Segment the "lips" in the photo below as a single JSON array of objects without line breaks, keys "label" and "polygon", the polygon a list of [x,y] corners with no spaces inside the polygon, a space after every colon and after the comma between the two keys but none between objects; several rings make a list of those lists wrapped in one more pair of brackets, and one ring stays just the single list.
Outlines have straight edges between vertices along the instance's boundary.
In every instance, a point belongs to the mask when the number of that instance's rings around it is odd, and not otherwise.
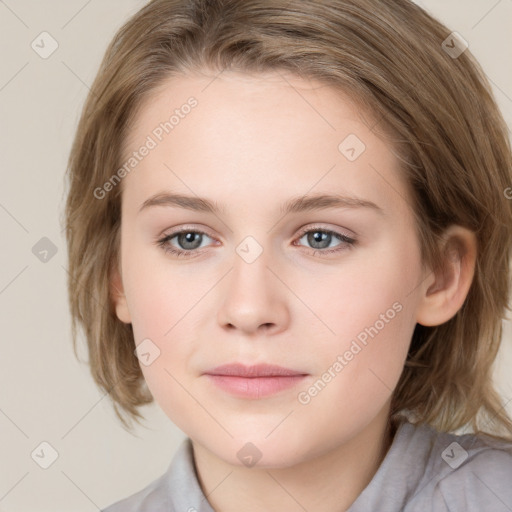
[{"label": "lips", "polygon": [[275,365],[263,364],[248,366],[238,363],[219,366],[205,373],[206,377],[218,388],[227,393],[235,396],[239,398],[252,399],[261,399],[276,394],[294,387],[309,374]]},{"label": "lips", "polygon": [[302,375],[307,375],[303,372],[297,371],[279,366],[275,365],[263,364],[248,366],[238,363],[233,363],[231,364],[222,365],[206,372],[205,373],[209,375],[228,376],[235,376],[247,378],[270,377],[284,377]]}]

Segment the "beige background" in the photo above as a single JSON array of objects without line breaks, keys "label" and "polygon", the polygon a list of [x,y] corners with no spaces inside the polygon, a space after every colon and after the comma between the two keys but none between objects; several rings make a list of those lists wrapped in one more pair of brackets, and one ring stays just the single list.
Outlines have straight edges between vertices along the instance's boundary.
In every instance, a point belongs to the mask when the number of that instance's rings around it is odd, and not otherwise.
[{"label": "beige background", "polygon": [[[0,510],[12,512],[67,511],[84,512],[95,511],[142,488],[166,470],[174,452],[184,436],[156,406],[145,407],[148,429],[137,429],[136,437],[125,432],[117,421],[107,398],[96,389],[85,365],[76,361],[72,351],[66,289],[66,249],[60,223],[64,203],[63,178],[67,156],[81,107],[108,43],[119,26],[146,2],[139,0],[85,0],[36,2],[24,0],[0,0],[1,65],[0,70],[1,170],[0,206],[1,246],[0,284],[0,314],[3,338],[0,367]],[[470,49],[483,64],[508,124],[512,127],[512,0],[421,0],[420,4],[467,40]],[[505,370],[512,367],[512,329],[508,321],[496,373],[498,385],[506,402],[512,399],[512,375]],[[48,31],[60,46],[49,58],[43,59],[31,48],[31,44],[42,31]],[[30,454],[44,441],[50,443],[60,455],[46,471],[35,463]],[[43,237],[50,238],[58,252],[44,264],[32,252],[32,247]],[[506,408],[512,414],[512,401]]]}]

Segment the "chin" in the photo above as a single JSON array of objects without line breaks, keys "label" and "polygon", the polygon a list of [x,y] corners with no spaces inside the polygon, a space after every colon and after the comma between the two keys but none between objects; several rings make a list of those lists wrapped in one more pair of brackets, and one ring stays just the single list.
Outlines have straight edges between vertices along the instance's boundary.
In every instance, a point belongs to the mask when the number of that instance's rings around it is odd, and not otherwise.
[{"label": "chin", "polygon": [[203,446],[230,465],[242,467],[268,469],[286,468],[301,463],[307,455],[314,447],[305,444],[305,440],[311,437],[290,436],[287,431],[283,430],[280,435],[275,431],[265,440],[265,436],[269,433],[267,428],[264,434],[257,432],[254,436],[245,431],[242,436],[233,431],[234,438],[226,439],[226,435],[222,439],[197,439]]}]

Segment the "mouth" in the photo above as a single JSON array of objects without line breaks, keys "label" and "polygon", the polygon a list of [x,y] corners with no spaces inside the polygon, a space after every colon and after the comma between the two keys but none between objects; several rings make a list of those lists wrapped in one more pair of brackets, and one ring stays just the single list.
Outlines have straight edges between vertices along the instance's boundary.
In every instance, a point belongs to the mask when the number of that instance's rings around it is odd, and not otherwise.
[{"label": "mouth", "polygon": [[225,392],[235,396],[251,399],[258,399],[274,395],[280,392],[291,388],[295,386],[309,374],[275,365],[262,364],[251,366],[247,366],[237,363],[219,366],[204,373],[210,381]]}]

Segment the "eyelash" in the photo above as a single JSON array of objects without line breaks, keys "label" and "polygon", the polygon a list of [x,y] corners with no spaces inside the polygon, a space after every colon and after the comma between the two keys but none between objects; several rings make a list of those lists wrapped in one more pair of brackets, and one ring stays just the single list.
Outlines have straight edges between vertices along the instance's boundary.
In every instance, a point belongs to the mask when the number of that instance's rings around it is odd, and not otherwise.
[{"label": "eyelash", "polygon": [[[312,232],[318,232],[332,235],[342,242],[336,249],[313,249],[313,255],[319,253],[323,256],[328,254],[337,253],[347,250],[350,250],[356,244],[356,240],[346,236],[338,232],[317,227],[312,227],[301,232],[296,240],[299,240],[309,233]],[[190,250],[186,251],[172,247],[168,242],[180,234],[185,233],[203,234],[211,238],[207,233],[197,230],[184,228],[180,230],[167,235],[162,238],[157,240],[157,245],[167,254],[171,254],[176,257],[181,257],[188,258],[193,257],[198,254],[198,249]],[[344,247],[338,248],[344,244],[348,244]]]}]

